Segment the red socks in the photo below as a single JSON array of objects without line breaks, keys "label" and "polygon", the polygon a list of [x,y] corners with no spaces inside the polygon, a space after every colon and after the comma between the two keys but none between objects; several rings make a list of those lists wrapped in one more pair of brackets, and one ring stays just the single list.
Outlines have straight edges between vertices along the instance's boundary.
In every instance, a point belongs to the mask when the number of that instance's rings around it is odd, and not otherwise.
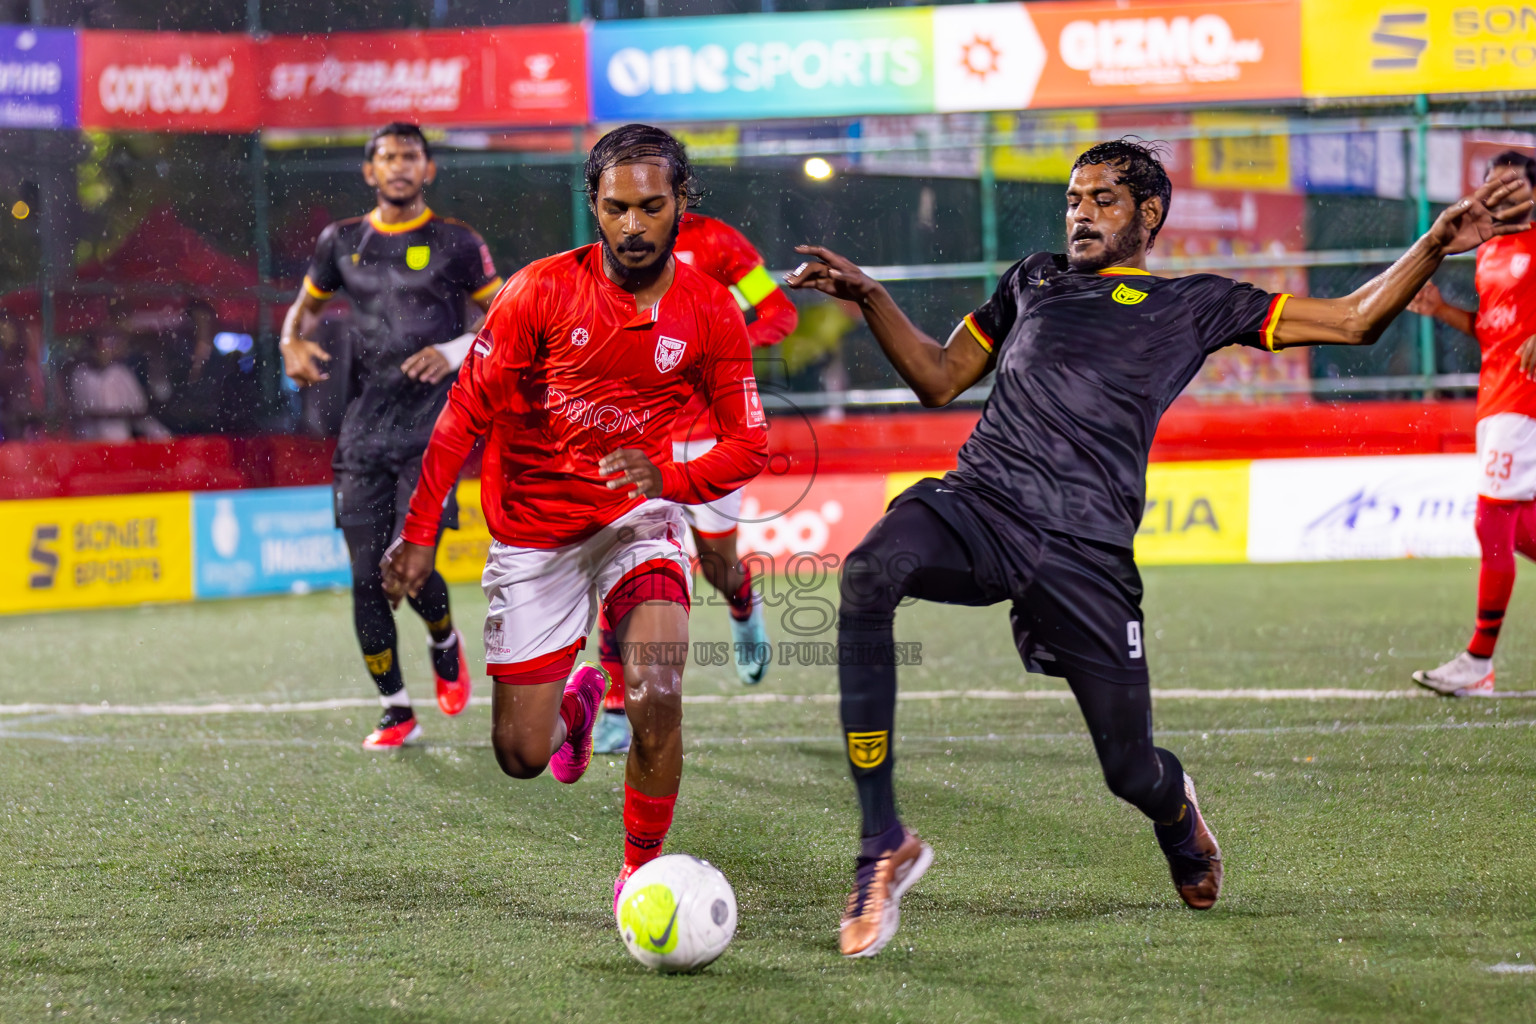
[{"label": "red socks", "polygon": [[1516,577],[1516,547],[1530,558],[1536,549],[1536,503],[1499,501],[1480,496],[1478,500],[1476,529],[1482,553],[1478,590],[1476,628],[1466,650],[1476,658],[1492,658]]},{"label": "red socks", "polygon": [[750,571],[747,567],[743,565],[743,582],[737,592],[728,599],[730,616],[737,621],[745,621],[750,618],[753,600],[752,587],[752,579]]},{"label": "red socks", "polygon": [[606,614],[602,614],[599,621],[599,657],[602,668],[609,678],[610,684],[603,698],[602,706],[605,711],[623,711],[625,706],[625,688],[623,666],[615,634],[607,622]]},{"label": "red socks", "polygon": [[636,869],[660,855],[662,846],[673,819],[677,794],[660,797],[648,796],[626,784],[623,816],[625,829],[624,864],[627,871]]}]

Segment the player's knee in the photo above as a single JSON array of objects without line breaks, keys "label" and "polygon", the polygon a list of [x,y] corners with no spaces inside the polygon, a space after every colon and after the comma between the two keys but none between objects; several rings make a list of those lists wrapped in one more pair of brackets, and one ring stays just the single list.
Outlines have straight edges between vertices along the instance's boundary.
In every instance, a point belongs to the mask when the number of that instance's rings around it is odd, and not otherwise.
[{"label": "player's knee", "polygon": [[550,755],[547,738],[542,744],[531,742],[511,728],[493,730],[493,747],[498,764],[506,775],[519,779],[531,779],[541,774],[547,765]]},{"label": "player's knee", "polygon": [[861,545],[849,556],[844,565],[839,584],[841,610],[864,616],[878,616],[893,615],[900,598],[900,583],[891,573],[890,561],[879,547]]},{"label": "player's knee", "polygon": [[681,727],[682,711],[681,673],[678,667],[670,665],[640,665],[626,667],[626,708],[636,735],[645,738],[667,736]]}]

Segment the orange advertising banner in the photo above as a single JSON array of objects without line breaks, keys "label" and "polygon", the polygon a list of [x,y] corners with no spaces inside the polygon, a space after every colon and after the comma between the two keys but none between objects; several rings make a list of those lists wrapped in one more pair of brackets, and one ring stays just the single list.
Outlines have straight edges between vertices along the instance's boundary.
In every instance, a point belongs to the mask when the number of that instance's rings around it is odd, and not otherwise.
[{"label": "orange advertising banner", "polygon": [[1047,57],[1030,106],[1083,108],[1163,102],[1222,102],[1290,98],[1300,95],[1301,79],[1300,7],[1298,0],[1209,0],[1203,3],[1128,2],[1070,2],[1027,5]]}]

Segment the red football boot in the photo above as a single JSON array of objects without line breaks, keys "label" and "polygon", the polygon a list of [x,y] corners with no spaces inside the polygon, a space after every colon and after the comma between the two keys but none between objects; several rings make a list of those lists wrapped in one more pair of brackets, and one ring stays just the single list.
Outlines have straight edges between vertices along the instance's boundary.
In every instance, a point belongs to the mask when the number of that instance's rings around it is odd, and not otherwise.
[{"label": "red football boot", "polygon": [[[462,712],[469,703],[472,687],[464,640],[456,627],[454,633],[458,656],[458,677],[454,680],[446,680],[438,674],[433,660],[437,703],[444,714],[454,716]],[[429,650],[429,654],[433,654],[436,650]]]},{"label": "red football boot", "polygon": [[592,731],[596,722],[607,679],[602,671],[590,665],[583,665],[576,670],[565,686],[564,693],[566,697],[574,696],[580,703],[584,713],[581,729],[568,733],[565,741],[553,755],[550,762],[551,773],[560,782],[570,784],[579,780],[589,766],[592,750]]},{"label": "red football boot", "polygon": [[363,748],[370,750],[383,750],[396,749],[420,739],[422,731],[411,709],[407,708],[390,707],[386,709],[380,721],[378,728],[363,741]]}]

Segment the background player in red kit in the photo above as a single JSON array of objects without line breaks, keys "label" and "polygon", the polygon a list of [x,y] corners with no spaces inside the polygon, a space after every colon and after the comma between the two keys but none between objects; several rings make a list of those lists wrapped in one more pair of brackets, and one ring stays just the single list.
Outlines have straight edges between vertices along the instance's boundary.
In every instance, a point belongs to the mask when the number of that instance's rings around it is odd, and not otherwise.
[{"label": "background player in red kit", "polygon": [[[384,558],[385,587],[396,601],[415,592],[431,572],[442,505],[476,439],[488,433],[482,480],[482,504],[493,542],[482,582],[489,602],[485,633],[488,670],[494,679],[492,746],[505,773],[518,778],[537,777],[547,764],[560,782],[575,782],[586,768],[605,678],[598,669],[572,667],[602,608],[622,645],[645,655],[623,659],[628,711],[635,737],[626,763],[624,864],[614,894],[633,870],[658,855],[672,819],[682,769],[681,680],[688,649],[689,570],[680,504],[715,500],[747,483],[766,462],[766,422],[757,393],[743,317],[726,289],[672,256],[681,217],[692,194],[692,174],[683,146],[661,129],[631,124],[603,136],[588,155],[584,176],[602,241],[529,264],[499,294],[433,432],[401,540]],[[671,461],[673,421],[695,392],[703,392],[721,440],[710,452],[685,465]]]},{"label": "background player in red kit", "polygon": [[[736,229],[719,219],[690,212],[684,213],[674,255],[728,288],[746,319],[749,339],[753,347],[766,347],[785,339],[799,322],[795,305],[773,280],[756,248]],[[768,668],[770,644],[760,598],[754,598],[750,568],[739,561],[737,547],[742,494],[739,489],[712,503],[683,506],[683,515],[691,530],[705,580],[728,601],[737,671],[743,683],[751,686],[761,682]],[[624,708],[623,673],[611,628],[602,623],[600,655],[611,682],[604,700],[604,711],[594,732],[594,750],[603,754],[626,751],[631,738]],[[673,461],[684,462],[706,453],[716,442],[704,401],[698,395],[680,415],[673,436]]]},{"label": "background player in red kit", "polygon": [[[1480,474],[1476,527],[1481,553],[1475,630],[1466,649],[1438,668],[1414,672],[1415,681],[1444,695],[1493,692],[1495,685],[1493,655],[1516,577],[1516,551],[1536,560],[1536,383],[1530,376],[1536,368],[1536,230],[1493,238],[1477,250],[1475,283],[1479,309],[1468,310],[1446,303],[1433,282],[1425,285],[1408,309],[1433,317],[1477,339],[1482,357],[1476,413],[1476,437]],[[1515,202],[1529,199],[1536,184],[1536,160],[1509,150],[1490,161],[1488,177],[1517,170],[1524,174]]]},{"label": "background player in red kit", "polygon": [[[301,387],[323,380],[330,355],[310,338],[323,308],[340,291],[350,299],[362,346],[354,362],[351,394],[333,459],[335,515],[351,557],[354,625],[364,658],[384,706],[378,728],[363,741],[369,749],[398,748],[421,734],[401,675],[394,618],[383,590],[379,566],[382,555],[400,531],[430,433],[482,315],[502,283],[481,236],[462,223],[437,216],[426,206],[424,191],[437,174],[429,144],[418,126],[398,121],[376,130],[365,147],[364,178],[376,191],[377,207],[366,216],[336,222],[323,229],[301,290],[284,321],[281,345],[285,373]],[[412,597],[411,605],[427,625],[439,707],[449,715],[460,713],[470,700],[470,681],[462,641],[452,622],[447,583],[434,571]],[[457,526],[457,507],[450,498],[442,525]]]}]

